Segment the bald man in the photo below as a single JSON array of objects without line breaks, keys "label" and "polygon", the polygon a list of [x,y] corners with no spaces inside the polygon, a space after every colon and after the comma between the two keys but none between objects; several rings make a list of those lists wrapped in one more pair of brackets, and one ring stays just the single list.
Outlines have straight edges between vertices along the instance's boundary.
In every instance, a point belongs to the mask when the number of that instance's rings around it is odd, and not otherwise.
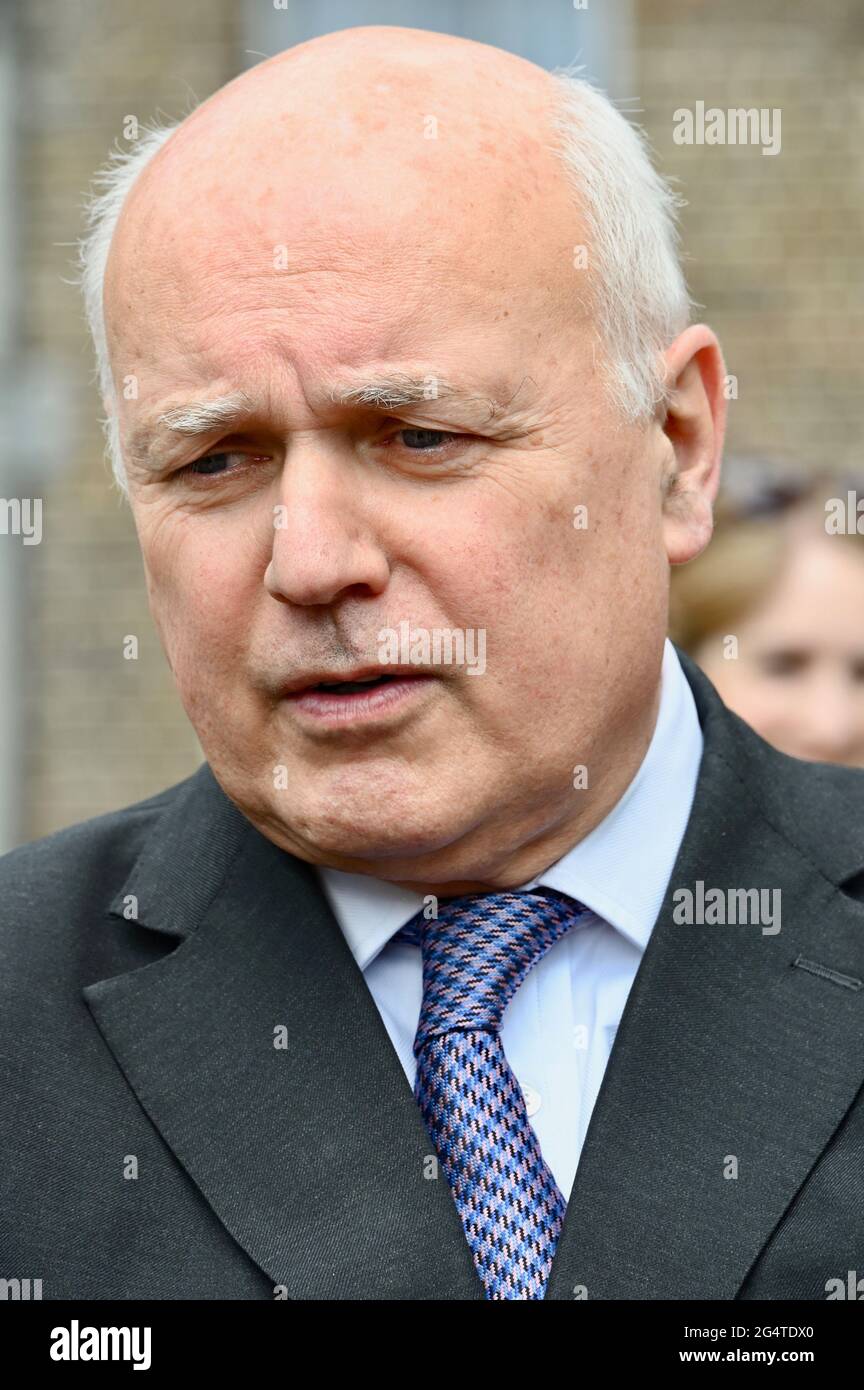
[{"label": "bald man", "polygon": [[712,330],[693,323],[676,251],[675,202],[634,128],[587,82],[448,35],[375,26],[330,34],[283,53],[231,82],[175,126],[147,131],[130,155],[112,163],[82,246],[82,272],[115,471],[134,515],[154,622],[206,761],[193,776],[146,801],[15,851],[2,861],[2,1249],[6,1279],[41,1278],[44,1299],[826,1299],[861,1259],[864,1047],[864,774],[783,756],[727,711],[706,677],[666,639],[669,567],[697,556],[710,538],[724,427],[723,358]]}]

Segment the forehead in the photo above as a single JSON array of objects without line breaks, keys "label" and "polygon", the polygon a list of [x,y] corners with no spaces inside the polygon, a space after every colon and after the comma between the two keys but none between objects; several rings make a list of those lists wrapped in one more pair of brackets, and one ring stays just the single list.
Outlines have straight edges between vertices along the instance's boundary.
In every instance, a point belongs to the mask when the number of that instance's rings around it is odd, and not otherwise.
[{"label": "forehead", "polygon": [[517,337],[527,323],[547,325],[555,312],[573,314],[582,285],[573,282],[572,246],[579,239],[578,220],[559,168],[541,140],[521,134],[492,139],[484,126],[467,141],[464,128],[426,141],[421,130],[389,127],[373,141],[359,140],[351,124],[324,129],[312,140],[289,119],[280,131],[256,132],[241,147],[216,123],[205,142],[194,132],[172,153],[172,139],[135,186],[120,220],[109,260],[105,292],[106,326],[115,376],[165,365],[171,374],[187,368],[194,377],[225,375],[231,357],[258,353],[269,338],[313,363],[318,352],[351,362],[406,353],[433,357],[443,336],[475,334],[478,352],[489,352],[492,339]]}]

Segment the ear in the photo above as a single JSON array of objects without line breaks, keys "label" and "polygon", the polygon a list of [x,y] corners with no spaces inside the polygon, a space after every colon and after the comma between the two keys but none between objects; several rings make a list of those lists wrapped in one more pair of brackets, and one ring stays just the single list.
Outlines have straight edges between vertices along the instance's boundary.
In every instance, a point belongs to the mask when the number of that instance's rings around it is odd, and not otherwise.
[{"label": "ear", "polygon": [[718,489],[726,417],[725,368],[719,342],[710,328],[702,324],[689,327],[666,349],[665,357],[668,400],[664,419],[660,422],[666,443],[664,476],[663,531],[669,564],[681,564],[695,557],[707,545],[713,530],[713,503]]}]

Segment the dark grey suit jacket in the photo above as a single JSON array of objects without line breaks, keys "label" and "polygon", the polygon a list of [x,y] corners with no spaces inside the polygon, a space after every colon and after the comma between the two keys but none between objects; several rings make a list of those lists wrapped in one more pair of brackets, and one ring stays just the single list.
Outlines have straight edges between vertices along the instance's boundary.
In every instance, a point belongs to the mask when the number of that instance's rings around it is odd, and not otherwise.
[{"label": "dark grey suit jacket", "polygon": [[[192,777],[146,802],[67,829],[0,859],[0,1278],[43,1279],[43,1298],[272,1299],[276,1285],[290,1299],[480,1299],[484,1297],[446,1180],[423,1176],[431,1144],[377,1008],[310,868],[264,839],[224,796],[205,763]],[[698,709],[706,743],[693,811],[664,902],[627,1003],[582,1153],[546,1295],[551,1299],[826,1299],[826,1284],[864,1266],[864,772],[793,760],[775,751],[725,708],[708,679],[679,651]],[[781,889],[782,929],[772,936],[751,925],[676,925],[671,893],[698,880],[708,887]]]}]

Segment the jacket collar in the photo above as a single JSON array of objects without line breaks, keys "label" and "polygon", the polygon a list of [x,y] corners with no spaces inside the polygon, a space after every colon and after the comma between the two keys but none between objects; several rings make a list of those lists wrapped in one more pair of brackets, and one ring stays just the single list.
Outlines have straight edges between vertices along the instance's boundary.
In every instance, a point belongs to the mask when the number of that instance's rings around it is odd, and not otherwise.
[{"label": "jacket collar", "polygon": [[[582,904],[642,952],[652,931],[689,818],[703,749],[703,738],[693,697],[673,643],[666,639],[661,670],[661,695],[656,725],[641,764],[620,799],[598,825],[538,875],[517,886],[526,891],[542,885],[556,889]],[[359,966],[365,971],[401,926],[424,907],[422,894],[366,875],[322,867],[315,872]]]},{"label": "jacket collar", "polygon": [[[864,904],[839,886],[864,872],[860,830],[861,773],[800,763],[773,750],[725,708],[707,678],[678,650],[696,702],[705,743],[693,809],[658,918],[626,1007],[585,1141],[546,1298],[571,1300],[577,1287],[593,1298],[731,1298],[849,1107],[864,1073],[864,956]],[[482,1299],[484,1295],[446,1181],[429,1177],[431,1146],[407,1080],[367,987],[310,866],[271,844],[231,805],[206,764],[175,791],[109,911],[180,942],[156,963],[86,986],[83,996],[103,1037],[151,1120],[225,1227],[265,1275],[293,1298]],[[678,926],[673,920],[673,891],[699,881],[716,888],[782,889],[782,931],[766,936],[755,926]],[[840,973],[847,986],[795,965],[801,957]],[[739,1161],[738,1181],[723,1178],[729,1154]]]}]

